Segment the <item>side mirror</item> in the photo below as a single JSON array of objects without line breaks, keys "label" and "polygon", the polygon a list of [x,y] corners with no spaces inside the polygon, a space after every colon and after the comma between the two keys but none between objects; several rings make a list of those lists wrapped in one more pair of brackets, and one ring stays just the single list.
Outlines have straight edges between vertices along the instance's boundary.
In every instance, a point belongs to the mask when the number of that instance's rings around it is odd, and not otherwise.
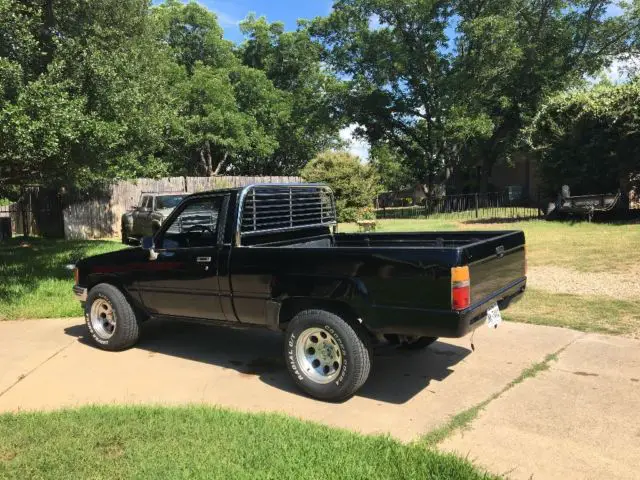
[{"label": "side mirror", "polygon": [[153,237],[149,236],[146,236],[142,238],[141,245],[142,248],[149,251],[149,260],[156,260],[159,254],[155,251],[154,246],[155,248]]}]

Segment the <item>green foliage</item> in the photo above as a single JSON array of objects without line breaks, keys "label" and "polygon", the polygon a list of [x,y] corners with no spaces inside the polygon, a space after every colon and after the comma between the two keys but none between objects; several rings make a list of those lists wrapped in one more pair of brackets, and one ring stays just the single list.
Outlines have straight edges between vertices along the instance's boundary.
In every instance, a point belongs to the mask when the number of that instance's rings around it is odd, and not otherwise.
[{"label": "green foliage", "polygon": [[283,24],[250,14],[240,25],[246,40],[239,46],[225,40],[216,14],[196,2],[169,0],[152,7],[147,0],[46,0],[39,2],[0,0],[0,184],[86,187],[113,179],[174,174],[295,174],[320,152],[339,146],[338,131],[347,124],[357,123],[356,133],[373,145],[372,162],[387,189],[396,189],[416,183],[440,184],[459,171],[474,171],[481,162],[485,178],[496,161],[508,161],[513,151],[522,147],[522,133],[547,97],[584,82],[585,76],[598,73],[619,54],[637,48],[640,26],[637,1],[625,7],[625,16],[609,17],[606,10],[613,0],[531,2],[527,0],[448,1],[422,0],[337,0],[329,16],[300,22],[296,31],[285,32]]},{"label": "green foliage", "polygon": [[[457,54],[453,63],[454,77],[464,95],[462,103],[468,111],[486,115],[493,124],[488,136],[478,140],[472,153],[481,157],[484,172],[488,173],[496,161],[509,161],[514,150],[522,147],[522,133],[541,106],[547,96],[584,82],[585,76],[594,74],[609,64],[614,56],[628,49],[627,43],[637,20],[626,16],[609,17],[606,10],[613,2],[607,0],[532,2],[524,0],[500,1],[492,0],[479,6],[477,0],[468,0],[460,5],[456,44]],[[484,175],[485,187],[488,176]]]},{"label": "green foliage", "polygon": [[640,184],[640,80],[624,85],[601,85],[590,89],[561,94],[551,99],[535,118],[528,133],[531,145],[540,153],[540,173],[551,193],[557,193],[563,184],[569,184],[573,194],[581,194],[615,192],[619,189],[627,193],[634,184]]},{"label": "green foliage", "polygon": [[268,174],[274,170],[293,175],[317,154],[337,144],[338,131],[345,123],[339,107],[343,83],[321,66],[321,47],[312,41],[308,30],[304,24],[296,31],[287,33],[280,22],[268,23],[265,18],[250,14],[240,25],[246,39],[239,49],[238,53],[244,65],[262,70],[278,89],[288,92],[290,115],[277,124],[276,132],[277,146],[270,158],[257,158],[251,167],[253,172]]},{"label": "green foliage", "polygon": [[326,151],[317,156],[302,169],[301,174],[306,181],[327,183],[333,189],[336,199],[336,207],[339,221],[347,222],[372,216],[372,202],[379,190],[379,180],[374,170],[367,165],[362,165],[357,157],[345,152]]},{"label": "green foliage", "polygon": [[[66,0],[29,3],[18,0],[0,0],[0,184],[35,184],[84,187],[116,179],[181,174],[294,174],[314,155],[333,144],[342,125],[330,101],[333,91],[341,82],[321,69],[319,48],[305,31],[283,33],[282,28],[251,16],[242,24],[248,41],[240,48],[225,39],[215,13],[196,3],[171,0],[150,8],[148,0]],[[264,26],[274,32],[265,42],[261,32]]]},{"label": "green foliage", "polygon": [[481,161],[485,183],[495,161],[508,161],[513,151],[520,147],[521,134],[548,95],[584,81],[584,77],[600,71],[615,55],[628,50],[638,21],[633,15],[610,17],[606,13],[611,0],[532,2],[528,0],[464,0],[453,2],[429,0],[337,0],[329,17],[314,19],[311,31],[324,48],[326,61],[338,72],[349,79],[344,99],[345,110],[350,120],[362,126],[357,132],[373,145],[384,144],[399,152],[400,157],[415,179],[428,184],[443,182],[451,171],[474,168]]},{"label": "green foliage", "polygon": [[[160,175],[169,172],[169,164],[155,154],[162,149],[164,131],[172,112],[172,102],[168,92],[165,71],[167,57],[161,47],[151,40],[147,20],[147,3],[139,0],[102,0],[89,4],[81,1],[68,0],[30,8],[18,20],[20,28],[14,27],[9,38],[0,35],[0,52],[5,51],[15,41],[30,53],[25,56],[9,55],[0,61],[0,74],[3,96],[0,101],[0,181],[15,184],[36,183],[48,185],[72,184],[82,186],[116,178]],[[10,13],[26,11],[17,0],[1,0]]]},{"label": "green foliage", "polygon": [[177,0],[167,0],[152,11],[155,29],[158,40],[167,44],[178,63],[185,67],[188,73],[193,73],[196,63],[200,62],[211,67],[222,68],[236,65],[231,42],[223,39],[223,31],[218,23],[216,15],[198,3],[192,2],[185,4]]},{"label": "green foliage", "polygon": [[388,144],[379,144],[370,149],[370,165],[378,174],[384,191],[396,192],[408,188],[416,183],[415,177],[413,175],[411,169],[407,166],[401,153],[397,150],[392,149]]}]

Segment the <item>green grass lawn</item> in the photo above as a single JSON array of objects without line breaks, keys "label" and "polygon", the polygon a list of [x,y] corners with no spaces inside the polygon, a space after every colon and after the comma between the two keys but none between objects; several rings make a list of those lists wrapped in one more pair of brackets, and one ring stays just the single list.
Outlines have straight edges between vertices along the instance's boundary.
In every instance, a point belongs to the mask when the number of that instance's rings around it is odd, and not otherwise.
[{"label": "green grass lawn", "polygon": [[124,246],[114,241],[72,241],[17,237],[7,242],[0,243],[0,320],[30,318],[44,318],[74,316],[82,314],[79,304],[73,297],[71,290],[73,283],[73,274],[64,266],[83,257],[120,249]]},{"label": "green grass lawn", "polygon": [[528,289],[522,300],[503,312],[503,316],[507,320],[533,324],[564,327],[587,332],[592,332],[616,335],[625,335],[640,338],[640,294],[637,299],[627,300],[618,300],[610,297],[591,295],[553,294],[548,292],[532,289]]},{"label": "green grass lawn", "polygon": [[243,478],[298,479],[463,479],[498,478],[483,474],[468,462],[455,456],[441,453],[415,445],[406,445],[383,436],[364,436],[272,414],[247,414],[209,407],[162,408],[158,407],[86,407],[80,409],[41,413],[0,414],[0,478],[22,479],[53,478],[77,479],[96,478],[143,478],[172,479],[176,478],[237,479]]}]

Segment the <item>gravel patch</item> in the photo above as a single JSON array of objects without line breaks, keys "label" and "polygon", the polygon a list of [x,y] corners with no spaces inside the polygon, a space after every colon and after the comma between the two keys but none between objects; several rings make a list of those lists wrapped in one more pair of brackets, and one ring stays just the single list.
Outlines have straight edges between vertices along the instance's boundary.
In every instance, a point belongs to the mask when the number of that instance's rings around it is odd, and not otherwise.
[{"label": "gravel patch", "polygon": [[528,268],[528,286],[534,289],[557,293],[561,293],[581,295],[599,295],[608,296],[619,299],[635,299],[640,300],[640,271],[630,271],[623,273],[596,272],[586,273],[562,267],[550,266],[540,266]]}]

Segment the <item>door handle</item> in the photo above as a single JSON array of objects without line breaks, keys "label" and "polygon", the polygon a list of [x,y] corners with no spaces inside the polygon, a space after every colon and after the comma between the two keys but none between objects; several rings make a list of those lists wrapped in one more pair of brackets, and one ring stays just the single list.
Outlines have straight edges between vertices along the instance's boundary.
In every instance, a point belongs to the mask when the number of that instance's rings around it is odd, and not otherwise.
[{"label": "door handle", "polygon": [[200,256],[202,257],[197,257],[196,261],[199,263],[207,263],[211,262],[211,257],[210,257]]}]

